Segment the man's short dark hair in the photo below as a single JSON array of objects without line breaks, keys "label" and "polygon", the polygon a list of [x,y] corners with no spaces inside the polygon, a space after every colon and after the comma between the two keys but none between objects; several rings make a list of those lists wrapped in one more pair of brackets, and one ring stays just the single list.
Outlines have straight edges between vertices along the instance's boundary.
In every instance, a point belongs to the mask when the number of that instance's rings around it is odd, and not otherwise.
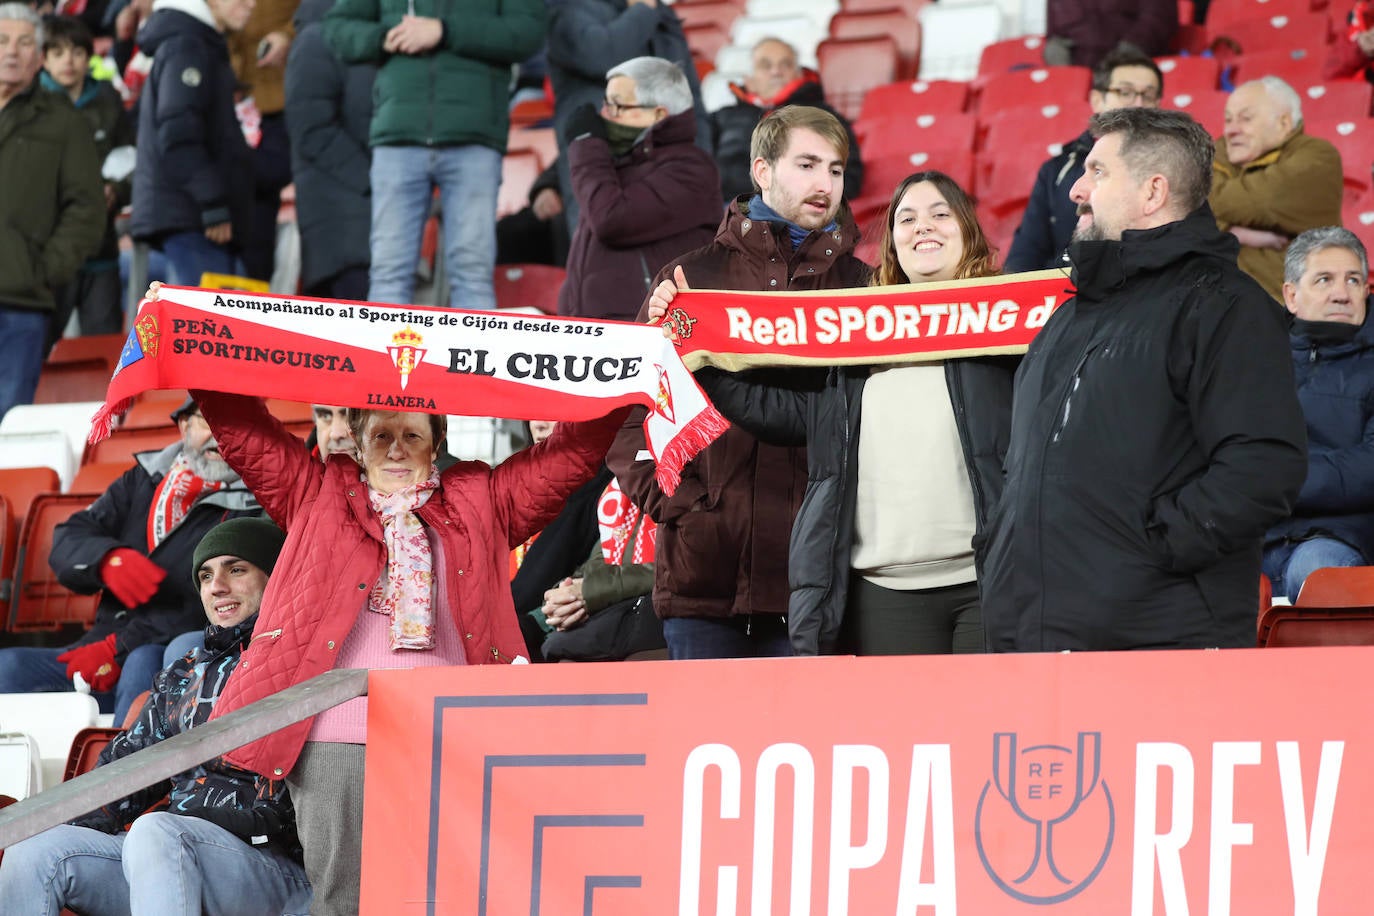
[{"label": "man's short dark hair", "polygon": [[1092,89],[1105,93],[1110,86],[1113,70],[1122,67],[1140,67],[1152,70],[1158,83],[1161,96],[1164,88],[1164,79],[1162,71],[1154,60],[1140,51],[1132,48],[1117,48],[1104,56],[1093,71]]},{"label": "man's short dark hair", "polygon": [[1367,252],[1363,244],[1355,234],[1340,226],[1329,226],[1307,230],[1292,240],[1285,253],[1284,282],[1297,285],[1306,271],[1307,261],[1311,254],[1330,248],[1344,248],[1355,254],[1360,262],[1361,272],[1367,279],[1369,273]]},{"label": "man's short dark hair", "polygon": [[1155,174],[1163,174],[1169,182],[1169,195],[1180,215],[1192,212],[1206,201],[1210,192],[1213,174],[1214,143],[1208,132],[1189,115],[1180,111],[1132,107],[1100,112],[1091,118],[1089,128],[1094,138],[1098,139],[1111,134],[1122,134],[1120,154],[1134,178],[1139,182]]},{"label": "man's short dark hair", "polygon": [[94,53],[93,37],[85,23],[74,17],[62,15],[46,17],[44,23],[43,53],[46,54],[70,45],[84,50],[88,56]]}]

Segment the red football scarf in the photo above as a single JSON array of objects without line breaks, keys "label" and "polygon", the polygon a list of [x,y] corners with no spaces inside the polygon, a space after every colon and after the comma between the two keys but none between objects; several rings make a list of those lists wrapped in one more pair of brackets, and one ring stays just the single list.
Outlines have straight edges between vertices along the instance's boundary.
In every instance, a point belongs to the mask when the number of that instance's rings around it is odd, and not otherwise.
[{"label": "red football scarf", "polygon": [[1022,353],[1055,309],[1074,293],[1063,271],[1047,270],[1005,276],[927,284],[783,294],[683,291],[676,297],[663,322],[673,335],[683,362],[693,370],[709,364],[732,371],[764,366],[870,364],[933,361],[961,357]]},{"label": "red football scarf", "polygon": [[138,392],[159,388],[205,388],[295,401],[519,419],[591,419],[625,403],[649,406],[644,428],[661,485],[671,494],[684,464],[728,427],[686,371],[707,364],[735,371],[769,365],[883,364],[1022,352],[1053,310],[1072,293],[1062,270],[935,284],[780,294],[685,290],[676,298],[664,322],[675,337],[670,344],[659,327],[611,322],[164,287],[157,301],[143,303],[102,406],[93,420],[92,440],[105,437]]},{"label": "red football scarf", "polygon": [[205,481],[192,470],[183,452],[178,457],[156,488],[147,523],[147,542],[149,551],[155,549],[168,534],[177,527],[200,498],[223,488],[225,483]]}]

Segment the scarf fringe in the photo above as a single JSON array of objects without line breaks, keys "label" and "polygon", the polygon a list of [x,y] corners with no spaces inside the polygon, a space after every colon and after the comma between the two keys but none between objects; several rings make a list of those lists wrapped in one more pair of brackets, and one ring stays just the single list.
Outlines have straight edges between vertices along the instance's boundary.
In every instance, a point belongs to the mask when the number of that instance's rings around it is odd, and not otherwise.
[{"label": "scarf fringe", "polygon": [[102,405],[93,416],[91,430],[88,436],[88,443],[95,444],[110,437],[116,425],[115,420],[117,416],[121,416],[131,408],[134,402],[134,397],[125,397]]},{"label": "scarf fringe", "polygon": [[692,458],[731,427],[729,421],[719,413],[715,407],[708,403],[707,407],[689,421],[669,443],[657,460],[656,478],[663,491],[669,495],[675,492],[681,480],[681,471]]}]

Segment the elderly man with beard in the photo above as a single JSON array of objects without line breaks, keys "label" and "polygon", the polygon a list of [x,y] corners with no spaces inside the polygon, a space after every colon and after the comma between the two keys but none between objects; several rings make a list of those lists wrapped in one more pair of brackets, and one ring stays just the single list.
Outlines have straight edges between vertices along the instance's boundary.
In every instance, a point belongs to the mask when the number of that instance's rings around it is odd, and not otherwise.
[{"label": "elderly man with beard", "polygon": [[0,650],[0,693],[73,691],[77,675],[87,684],[105,712],[113,712],[117,723],[163,665],[163,648],[177,634],[203,627],[204,612],[194,582],[184,575],[197,544],[210,529],[229,518],[261,514],[257,501],[219,454],[218,446],[197,405],[190,399],[171,415],[179,427],[181,440],[158,452],[145,452],[98,500],[56,528],[49,562],[61,583],[82,595],[104,590],[93,627],[76,642],[66,648],[11,648]]}]

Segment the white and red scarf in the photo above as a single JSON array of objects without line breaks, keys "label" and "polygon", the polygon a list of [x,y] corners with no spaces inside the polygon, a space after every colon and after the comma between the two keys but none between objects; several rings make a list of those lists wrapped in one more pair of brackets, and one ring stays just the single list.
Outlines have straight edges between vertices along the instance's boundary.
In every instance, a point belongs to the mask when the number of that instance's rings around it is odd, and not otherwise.
[{"label": "white and red scarf", "polygon": [[933,284],[789,293],[682,291],[663,320],[671,339],[658,327],[627,323],[418,306],[403,306],[164,286],[158,300],[142,303],[103,404],[93,420],[92,440],[103,438],[140,391],[162,388],[201,388],[305,402],[518,419],[591,420],[627,403],[646,405],[645,436],[661,487],[672,494],[685,464],[728,427],[688,371],[708,364],[732,371],[764,366],[885,364],[1024,352],[1035,333],[1073,292],[1061,270]]},{"label": "white and red scarf", "polygon": [[645,564],[654,562],[656,542],[656,523],[639,509],[622,490],[617,479],[612,479],[599,498],[597,512],[600,541],[604,561],[609,565]]},{"label": "white and red scarf", "polygon": [[147,522],[147,543],[150,551],[156,548],[184,519],[199,499],[224,488],[225,483],[206,481],[192,470],[184,453],[178,455],[171,467],[156,487]]}]

